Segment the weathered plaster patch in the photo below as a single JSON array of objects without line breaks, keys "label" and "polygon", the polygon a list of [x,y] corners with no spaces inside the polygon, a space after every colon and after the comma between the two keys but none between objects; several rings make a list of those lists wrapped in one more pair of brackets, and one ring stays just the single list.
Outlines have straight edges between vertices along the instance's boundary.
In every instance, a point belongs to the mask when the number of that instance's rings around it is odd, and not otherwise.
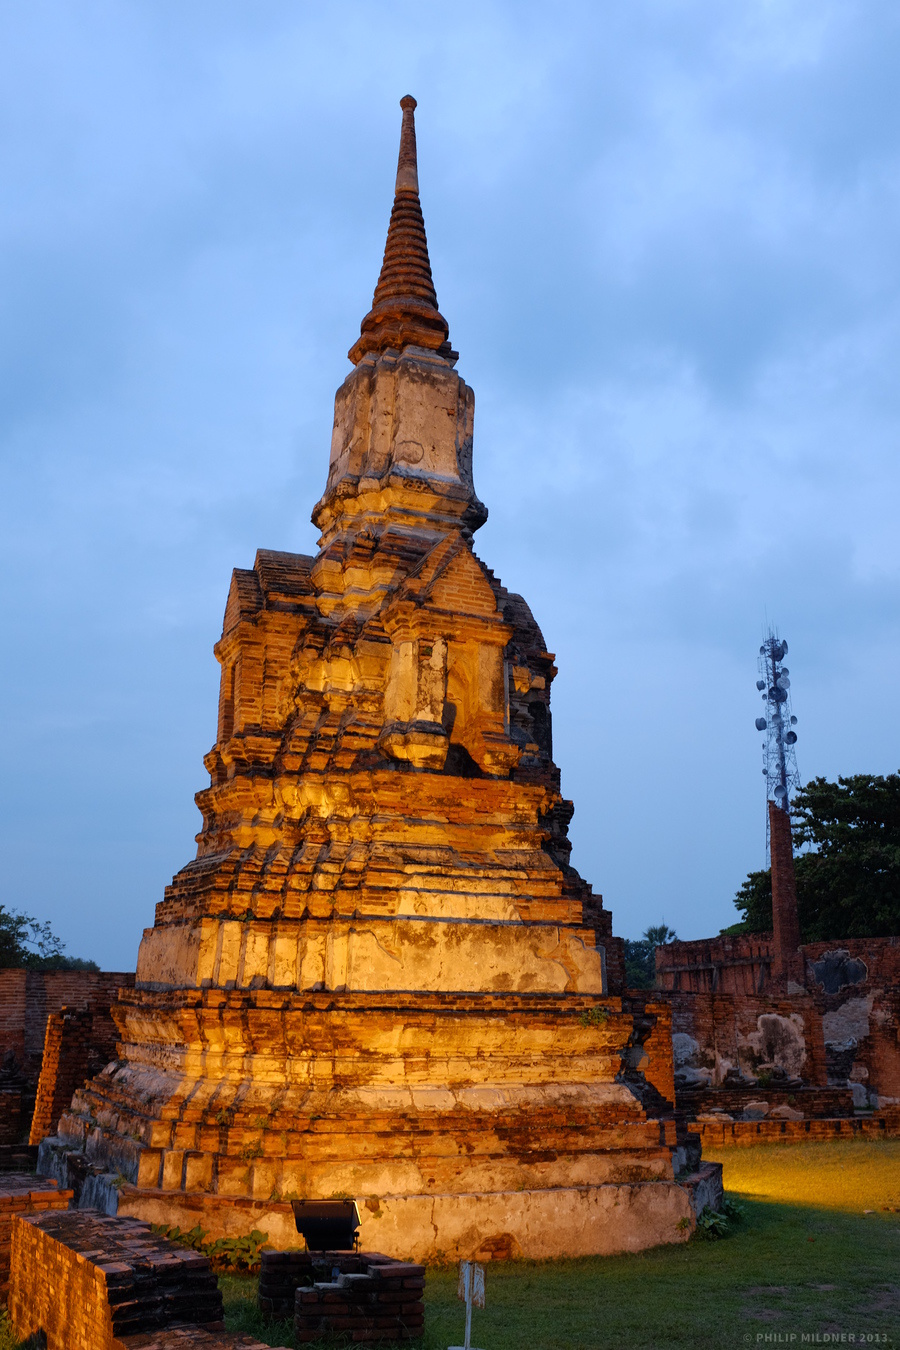
[{"label": "weathered plaster patch", "polygon": [[846,1000],[839,1008],[827,1012],[823,1017],[823,1030],[826,1043],[845,1043],[853,1040],[858,1043],[870,1034],[869,1016],[872,1009],[873,995]]},{"label": "weathered plaster patch", "polygon": [[757,1067],[764,1064],[782,1067],[790,1077],[799,1077],[806,1058],[803,1017],[797,1013],[786,1017],[772,1013],[763,1013],[757,1019],[757,1030],[741,1038],[741,1044],[749,1049],[757,1062]]}]

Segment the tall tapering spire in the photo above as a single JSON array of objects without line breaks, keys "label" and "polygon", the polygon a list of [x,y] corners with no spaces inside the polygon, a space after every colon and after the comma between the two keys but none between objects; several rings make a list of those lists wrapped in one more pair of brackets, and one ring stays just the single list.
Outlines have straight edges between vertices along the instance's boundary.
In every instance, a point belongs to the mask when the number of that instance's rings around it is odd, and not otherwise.
[{"label": "tall tapering spire", "polygon": [[348,354],[352,362],[358,363],[366,354],[413,345],[449,353],[448,324],[439,311],[431,271],[423,216],[419,199],[414,111],[417,101],[408,94],[400,102],[403,113],[395,193],[382,266],[371,309],[362,322],[361,335]]}]

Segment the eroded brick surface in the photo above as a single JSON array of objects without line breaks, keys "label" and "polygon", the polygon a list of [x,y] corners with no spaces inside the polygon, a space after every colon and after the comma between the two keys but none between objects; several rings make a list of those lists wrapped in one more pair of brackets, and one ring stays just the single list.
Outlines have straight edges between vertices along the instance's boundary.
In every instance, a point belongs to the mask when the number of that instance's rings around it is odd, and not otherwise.
[{"label": "eroded brick surface", "polygon": [[148,1225],[132,1219],[111,1217],[90,1210],[20,1216],[13,1227],[9,1309],[14,1328],[22,1339],[42,1331],[51,1350],[114,1350],[121,1337],[152,1333],[182,1323],[200,1324],[208,1330],[223,1331],[222,1299],[206,1258],[153,1235]]},{"label": "eroded brick surface", "polygon": [[73,1193],[69,1190],[60,1190],[55,1180],[37,1177],[31,1173],[3,1172],[0,1176],[0,1304],[4,1303],[8,1294],[13,1226],[17,1216],[33,1214],[51,1210],[67,1210]]}]

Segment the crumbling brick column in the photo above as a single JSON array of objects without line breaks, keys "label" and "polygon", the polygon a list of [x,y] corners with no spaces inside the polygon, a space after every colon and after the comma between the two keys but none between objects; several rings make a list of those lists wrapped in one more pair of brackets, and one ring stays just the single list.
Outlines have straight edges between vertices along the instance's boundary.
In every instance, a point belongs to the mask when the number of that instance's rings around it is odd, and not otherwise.
[{"label": "crumbling brick column", "polygon": [[58,1013],[51,1013],[47,1018],[42,1065],[29,1139],[30,1144],[38,1144],[47,1136],[53,1134],[60,1117],[70,1104],[74,1092],[89,1076],[91,1038],[93,1018],[90,1010],[72,1010],[64,1006]]},{"label": "crumbling brick column", "polygon": [[790,979],[799,985],[803,984],[803,963],[800,951],[800,934],[797,904],[790,817],[789,812],[768,801],[769,817],[774,947],[773,978],[783,986]]}]

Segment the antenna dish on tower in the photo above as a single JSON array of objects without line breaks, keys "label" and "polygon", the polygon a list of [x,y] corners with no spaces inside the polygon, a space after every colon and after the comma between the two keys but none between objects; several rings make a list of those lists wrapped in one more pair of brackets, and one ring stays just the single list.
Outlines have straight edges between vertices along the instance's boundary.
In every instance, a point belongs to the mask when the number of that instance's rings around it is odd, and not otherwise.
[{"label": "antenna dish on tower", "polygon": [[758,688],[766,705],[766,716],[754,720],[757,730],[765,733],[762,771],[767,783],[767,799],[789,813],[791,794],[800,784],[794,749],[798,736],[791,728],[798,722],[791,709],[791,681],[787,667],[782,664],[789,645],[770,629],[760,649]]}]

